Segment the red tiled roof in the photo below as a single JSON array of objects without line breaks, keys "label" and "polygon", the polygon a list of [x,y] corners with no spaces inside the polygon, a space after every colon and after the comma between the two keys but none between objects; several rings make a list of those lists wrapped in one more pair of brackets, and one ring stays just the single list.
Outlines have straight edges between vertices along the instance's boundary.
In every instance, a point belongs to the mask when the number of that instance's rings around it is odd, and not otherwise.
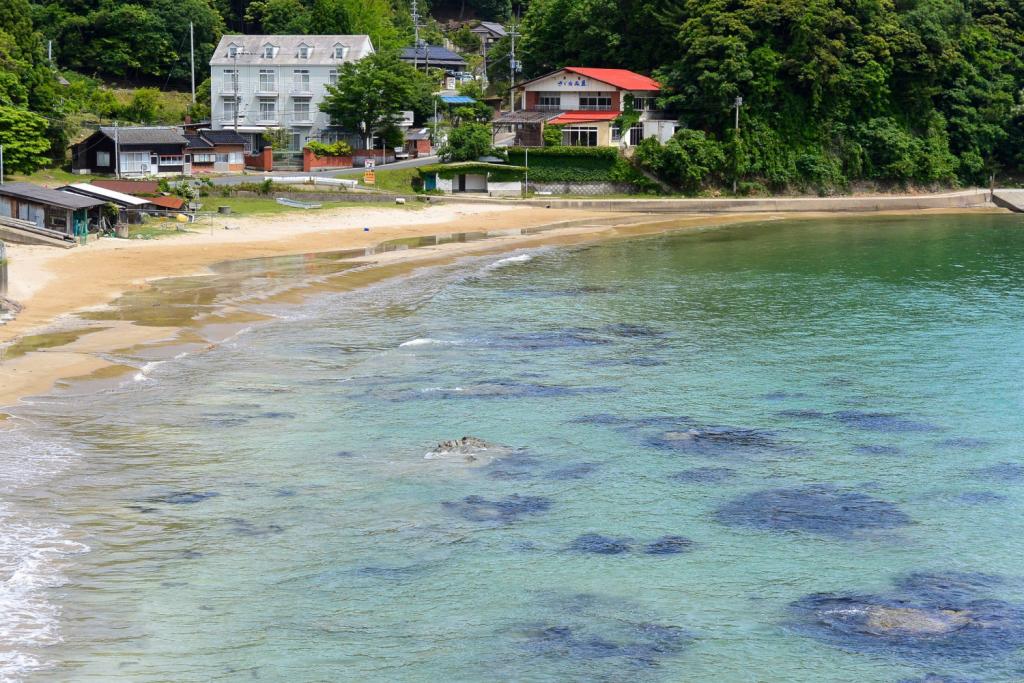
[{"label": "red tiled roof", "polygon": [[157,206],[171,210],[176,210],[181,209],[184,205],[184,200],[178,197],[168,196],[156,196],[144,198],[148,201]]},{"label": "red tiled roof", "polygon": [[619,116],[620,112],[612,111],[567,111],[548,121],[548,124],[559,125],[578,123],[606,121],[610,121],[615,119]]},{"label": "red tiled roof", "polygon": [[157,194],[159,191],[157,181],[125,180],[110,180],[98,179],[91,182],[96,186],[115,191],[131,195],[144,194]]},{"label": "red tiled roof", "polygon": [[583,76],[609,84],[621,89],[635,91],[656,91],[661,89],[660,83],[646,76],[624,69],[574,67],[565,67],[566,71],[577,73]]}]

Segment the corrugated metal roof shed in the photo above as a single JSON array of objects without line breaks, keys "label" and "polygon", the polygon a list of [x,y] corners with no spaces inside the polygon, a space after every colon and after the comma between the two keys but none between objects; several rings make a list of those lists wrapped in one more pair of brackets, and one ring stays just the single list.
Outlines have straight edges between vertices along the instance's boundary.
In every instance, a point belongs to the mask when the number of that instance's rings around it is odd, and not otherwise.
[{"label": "corrugated metal roof shed", "polygon": [[96,199],[58,190],[51,189],[24,182],[8,182],[0,186],[0,195],[10,196],[15,198],[72,210],[90,208],[106,204],[105,200]]},{"label": "corrugated metal roof shed", "polygon": [[85,183],[76,183],[60,188],[61,191],[65,191],[101,199],[105,199],[116,203],[128,206],[141,206],[151,203],[147,200],[106,188],[96,186]]}]

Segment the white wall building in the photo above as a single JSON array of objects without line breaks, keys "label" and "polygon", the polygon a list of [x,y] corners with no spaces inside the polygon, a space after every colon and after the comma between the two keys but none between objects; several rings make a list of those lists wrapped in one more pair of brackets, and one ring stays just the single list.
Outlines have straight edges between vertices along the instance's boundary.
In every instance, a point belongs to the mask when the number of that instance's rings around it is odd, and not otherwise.
[{"label": "white wall building", "polygon": [[330,126],[329,117],[320,111],[319,106],[325,95],[327,85],[336,83],[339,68],[342,64],[359,60],[375,51],[367,35],[224,35],[211,58],[211,129],[236,129],[246,139],[248,149],[262,149],[262,135],[267,129],[282,128],[288,132],[289,150],[298,151],[311,139],[330,141],[344,136]]}]

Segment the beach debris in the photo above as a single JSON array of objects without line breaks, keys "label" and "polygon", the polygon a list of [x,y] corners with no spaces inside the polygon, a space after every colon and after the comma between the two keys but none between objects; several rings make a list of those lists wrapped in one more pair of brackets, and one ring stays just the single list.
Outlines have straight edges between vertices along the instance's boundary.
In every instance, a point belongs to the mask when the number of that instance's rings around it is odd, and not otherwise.
[{"label": "beach debris", "polygon": [[674,481],[684,483],[718,483],[734,477],[738,474],[734,469],[723,467],[698,467],[673,474],[669,477]]},{"label": "beach debris", "polygon": [[1024,606],[995,598],[991,595],[1006,584],[1001,577],[970,572],[919,572],[897,578],[894,592],[882,595],[864,594],[814,593],[793,602],[790,607],[792,618],[787,627],[799,633],[845,649],[890,653],[921,663],[947,660],[972,661],[1011,654],[1024,645]]},{"label": "beach debris", "polygon": [[524,516],[537,514],[548,511],[552,507],[552,502],[549,498],[538,496],[522,496],[518,494],[513,494],[502,499],[490,500],[477,495],[466,496],[462,501],[447,501],[441,504],[445,510],[458,514],[469,521],[480,522],[498,522],[507,523],[515,521]]},{"label": "beach debris", "polygon": [[715,514],[715,519],[724,524],[777,532],[800,531],[827,536],[848,537],[857,532],[898,528],[912,523],[910,517],[893,504],[858,492],[842,491],[831,485],[818,484],[792,488],[780,488],[758,491],[738,498],[719,507]]},{"label": "beach debris", "polygon": [[407,203],[406,202],[405,198],[400,197],[396,197],[398,198],[395,198],[395,204],[398,205],[404,205]]}]

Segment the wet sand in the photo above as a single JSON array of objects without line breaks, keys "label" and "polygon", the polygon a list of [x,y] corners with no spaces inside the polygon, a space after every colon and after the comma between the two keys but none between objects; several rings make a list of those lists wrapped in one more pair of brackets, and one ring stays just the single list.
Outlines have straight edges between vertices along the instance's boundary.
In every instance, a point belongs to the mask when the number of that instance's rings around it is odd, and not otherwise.
[{"label": "wet sand", "polygon": [[[210,266],[227,261],[372,248],[392,240],[458,233],[509,233],[481,239],[375,253],[346,261],[356,268],[331,282],[293,288],[274,297],[277,301],[295,301],[321,289],[353,289],[418,268],[445,264],[467,255],[481,255],[537,246],[565,246],[736,223],[833,216],[827,213],[771,214],[664,215],[611,213],[577,210],[552,210],[529,207],[446,204],[419,210],[387,208],[348,208],[324,213],[227,219],[193,227],[194,232],[166,239],[133,241],[106,239],[71,250],[11,245],[10,250],[10,296],[26,306],[19,316],[0,330],[0,407],[50,391],[58,380],[90,376],[117,376],[118,366],[100,355],[163,341],[180,340],[184,326],[222,326],[223,336],[260,317],[244,311],[221,311],[215,320],[174,320],[166,326],[152,320],[135,325],[128,314],[119,319],[82,320],[76,313],[88,317],[125,293],[145,293],[156,279],[211,273]],[[533,227],[542,231],[519,234]],[[960,211],[938,210],[927,213],[947,213]]]}]

